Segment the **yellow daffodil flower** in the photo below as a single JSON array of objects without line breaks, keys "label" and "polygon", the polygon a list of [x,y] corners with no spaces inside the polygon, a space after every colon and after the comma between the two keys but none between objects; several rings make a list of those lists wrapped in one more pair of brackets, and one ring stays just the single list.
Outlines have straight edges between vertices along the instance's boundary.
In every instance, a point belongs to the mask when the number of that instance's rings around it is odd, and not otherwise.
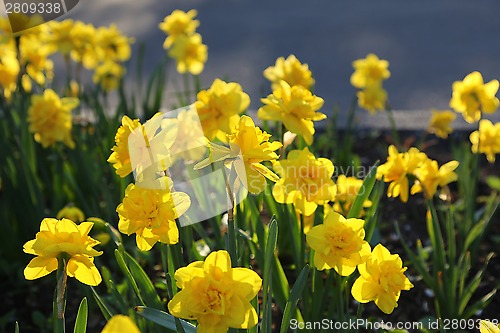
[{"label": "yellow daffodil flower", "polygon": [[416,148],[411,148],[407,153],[399,153],[395,146],[391,145],[388,149],[389,155],[387,159],[387,162],[379,166],[377,170],[377,179],[381,180],[383,176],[385,182],[390,182],[387,194],[388,197],[400,197],[403,202],[407,202],[409,194],[409,181],[407,176],[415,171],[416,168],[420,166],[422,162],[426,160],[427,156]]},{"label": "yellow daffodil flower", "polygon": [[318,121],[326,118],[325,114],[316,111],[322,107],[324,102],[323,99],[314,95],[308,90],[301,86],[291,86],[284,81],[280,81],[279,88],[275,90],[268,97],[261,100],[265,105],[258,110],[258,117],[264,120],[272,120],[281,121],[289,131],[302,136],[308,145],[312,144],[315,131],[313,121]]},{"label": "yellow daffodil flower", "polygon": [[101,332],[102,333],[141,333],[136,324],[128,316],[122,315],[115,315],[110,318]]},{"label": "yellow daffodil flower", "polygon": [[409,290],[414,286],[404,274],[407,269],[402,267],[403,263],[399,255],[390,253],[383,245],[378,244],[366,261],[358,266],[360,276],[354,283],[351,290],[351,294],[357,302],[364,303],[374,301],[378,308],[387,314],[391,314],[396,307],[402,290]]},{"label": "yellow daffodil flower", "polygon": [[57,213],[56,218],[59,219],[65,218],[77,223],[83,222],[85,219],[84,213],[77,207],[69,205],[70,206],[67,206],[62,209]]},{"label": "yellow daffodil flower", "polygon": [[168,304],[169,311],[173,316],[185,319],[198,321],[197,332],[202,333],[226,333],[229,328],[246,329],[253,327],[258,323],[258,316],[250,302],[257,294],[261,288],[262,280],[254,271],[246,268],[232,268],[230,256],[227,251],[217,251],[212,253],[203,261],[197,261],[190,264],[186,267],[179,268],[175,273],[176,286],[181,289]]},{"label": "yellow daffodil flower", "polygon": [[[118,227],[121,232],[128,235],[135,233],[137,246],[142,251],[148,251],[158,242],[166,244],[177,244],[179,237],[179,232],[177,227],[176,220],[187,211],[191,203],[189,196],[181,192],[172,192],[168,189],[162,190],[142,188],[134,184],[129,184],[125,192],[125,197],[116,210],[119,216],[119,222]],[[171,180],[167,180],[167,183],[171,184]]]},{"label": "yellow daffodil flower", "polygon": [[199,162],[205,155],[208,148],[208,143],[203,130],[196,108],[192,105],[187,108],[179,112],[176,118],[168,118],[163,120],[162,127],[171,127],[175,126],[177,129],[177,135],[173,144],[169,150],[173,160],[174,161],[179,158],[184,160],[186,163]]},{"label": "yellow daffodil flower", "polygon": [[165,17],[163,22],[159,24],[159,28],[168,35],[163,45],[164,49],[169,49],[179,36],[188,36],[194,34],[200,22],[194,19],[197,14],[197,10],[193,9],[186,12],[179,10],[175,10],[169,15]]},{"label": "yellow daffodil flower", "polygon": [[459,162],[455,161],[451,161],[438,168],[438,162],[434,160],[428,159],[423,161],[421,166],[420,166],[413,172],[417,179],[411,190],[412,195],[425,189],[426,198],[432,198],[436,192],[438,186],[443,187],[450,183],[455,181],[458,179],[458,175],[453,171],[459,166]]},{"label": "yellow daffodil flower", "polygon": [[432,115],[430,119],[427,131],[429,133],[435,134],[436,136],[441,138],[446,139],[453,131],[451,124],[456,118],[456,114],[450,110],[446,110],[442,111],[432,110]]},{"label": "yellow daffodil flower", "polygon": [[250,103],[249,95],[243,92],[241,85],[235,82],[226,82],[216,78],[209,89],[200,91],[197,95],[197,100],[194,104],[198,112],[201,124],[206,137],[210,140],[217,138],[223,142],[227,142],[227,135],[232,132],[240,119],[239,114],[243,113],[248,107]]},{"label": "yellow daffodil flower", "polygon": [[476,154],[479,153],[484,153],[490,163],[494,163],[496,158],[496,154],[500,153],[500,123],[493,124],[490,120],[484,119],[479,122],[479,130],[475,131],[470,134],[470,140],[472,144],[472,152]]},{"label": "yellow daffodil flower", "polygon": [[483,78],[480,72],[475,71],[466,76],[463,81],[457,81],[453,83],[453,93],[450,102],[450,107],[462,114],[465,120],[469,123],[474,123],[480,120],[482,112],[487,113],[493,113],[499,107],[499,100],[495,96],[499,88],[499,80],[493,80],[487,83],[483,83]]},{"label": "yellow daffodil flower", "polygon": [[302,150],[293,150],[288,153],[287,159],[281,160],[274,163],[273,168],[282,178],[276,182],[272,192],[275,199],[278,203],[293,203],[295,208],[302,214],[306,216],[312,215],[315,211],[318,205],[323,205],[334,199],[335,193],[335,186],[332,178],[334,171],[334,167],[332,162],[325,158],[317,158],[306,147]]},{"label": "yellow daffodil flower", "polygon": [[53,77],[53,62],[48,58],[53,52],[53,51],[49,44],[45,44],[38,34],[33,34],[22,35],[19,42],[19,47],[21,64],[26,67],[26,72],[31,79],[40,85],[44,85],[47,79],[51,80]]},{"label": "yellow daffodil flower", "polygon": [[[360,190],[364,180],[353,177],[347,177],[344,175],[339,175],[336,181],[336,192],[334,201],[333,210],[344,215],[347,215]],[[367,208],[371,207],[372,203],[369,199],[366,199],[363,204],[363,208]],[[364,215],[366,211],[362,210],[360,213],[360,217]]]},{"label": "yellow daffodil flower", "polygon": [[113,24],[108,27],[101,27],[96,30],[96,43],[98,46],[98,51],[102,53],[99,56],[101,61],[122,62],[129,60],[131,53],[131,48],[130,44],[133,43],[133,39],[126,36],[121,33],[116,26]]},{"label": "yellow daffodil flower", "polygon": [[126,71],[124,67],[118,63],[113,61],[105,61],[97,66],[94,73],[93,78],[93,82],[100,85],[104,90],[108,92],[117,89],[123,76],[124,76]]},{"label": "yellow daffodil flower", "polygon": [[72,59],[77,62],[82,64],[87,69],[94,69],[102,59],[98,55],[102,52],[97,43],[97,35],[95,27],[91,24],[87,24],[77,20],[73,25],[70,34],[70,38],[73,44],[70,54]]},{"label": "yellow daffodil flower", "polygon": [[277,176],[261,163],[267,161],[273,162],[280,157],[274,152],[283,146],[278,141],[269,142],[271,135],[262,130],[254,124],[253,120],[247,116],[242,116],[235,130],[228,136],[230,148],[232,152],[239,152],[237,158],[232,162],[239,179],[246,179],[246,187],[252,194],[257,194],[263,191],[267,185],[266,178],[274,182],[278,180]]},{"label": "yellow daffodil flower", "polygon": [[66,19],[61,21],[57,21],[53,20],[46,23],[48,30],[48,34],[45,41],[52,48],[60,53],[65,56],[69,55],[73,49],[75,40],[72,37],[71,32],[75,23],[72,19]]},{"label": "yellow daffodil flower", "polygon": [[331,212],[325,216],[324,223],[313,227],[309,231],[306,235],[307,244],[315,251],[314,256],[314,266],[319,270],[334,268],[336,272],[342,276],[348,276],[354,272],[357,265],[362,264],[370,253],[370,245],[365,240],[364,220],[351,218],[347,220],[337,212]]},{"label": "yellow daffodil flower", "polygon": [[92,286],[98,285],[102,279],[100,274],[94,264],[94,257],[103,253],[92,248],[100,243],[87,235],[93,226],[93,222],[86,222],[76,225],[73,221],[66,219],[58,220],[51,218],[46,218],[41,222],[40,231],[36,234],[36,238],[25,243],[23,250],[26,253],[38,256],[32,259],[24,271],[24,275],[26,279],[31,280],[45,276],[58,269],[58,259],[63,260],[67,260],[65,268],[68,276],[73,277],[85,284]]},{"label": "yellow daffodil flower", "polygon": [[360,107],[365,109],[374,115],[377,111],[385,110],[386,108],[387,97],[387,93],[385,89],[379,84],[375,84],[366,87],[361,90],[357,92],[358,103]]},{"label": "yellow daffodil flower", "polygon": [[366,58],[353,61],[353,66],[355,70],[351,77],[351,83],[354,87],[363,89],[367,87],[376,85],[381,86],[382,81],[390,77],[390,73],[388,69],[389,65],[388,61],[379,59],[375,54],[368,54]]},{"label": "yellow daffodil flower", "polygon": [[195,165],[195,169],[200,169],[215,162],[221,161],[225,161],[226,165],[233,167],[236,172],[238,178],[244,187],[253,194],[257,194],[263,191],[267,185],[266,178],[275,182],[280,178],[261,163],[265,161],[275,161],[279,156],[274,152],[283,146],[280,142],[269,142],[271,135],[263,131],[255,125],[252,119],[247,116],[241,116],[237,126],[228,137],[230,148],[210,143],[210,156],[206,159]]},{"label": "yellow daffodil flower", "polygon": [[315,81],[312,76],[312,74],[307,64],[303,64],[292,54],[285,59],[284,57],[279,57],[276,61],[275,66],[270,66],[264,70],[264,77],[271,81],[273,90],[279,89],[281,80],[286,81],[290,86],[299,85],[309,90],[314,85]]},{"label": "yellow daffodil flower", "polygon": [[188,72],[194,75],[198,75],[203,71],[205,63],[207,60],[208,54],[206,45],[202,43],[202,38],[200,34],[196,33],[188,36],[180,36],[176,38],[175,42],[169,50],[168,55],[177,61],[177,71],[182,74]]},{"label": "yellow daffodil flower", "polygon": [[17,55],[16,47],[15,43],[11,40],[5,40],[4,42],[0,41],[0,88],[2,88],[5,97],[8,98],[10,97],[12,92],[16,89],[17,85],[16,84],[21,67],[20,66]]},{"label": "yellow daffodil flower", "polygon": [[133,130],[141,126],[141,125],[138,119],[132,120],[127,116],[123,116],[122,121],[122,125],[119,127],[115,136],[115,145],[112,149],[113,153],[109,157],[107,161],[113,164],[113,166],[116,170],[116,172],[119,176],[123,178],[132,172],[132,168],[128,146],[128,140],[130,135]]},{"label": "yellow daffodil flower", "polygon": [[67,147],[74,148],[75,145],[71,137],[72,121],[72,117],[71,110],[80,104],[77,98],[60,98],[52,89],[46,89],[42,95],[33,95],[31,99],[31,104],[28,110],[28,119],[30,132],[34,133],[34,137],[35,141],[41,144],[45,148],[55,145],[56,142],[63,142]]}]

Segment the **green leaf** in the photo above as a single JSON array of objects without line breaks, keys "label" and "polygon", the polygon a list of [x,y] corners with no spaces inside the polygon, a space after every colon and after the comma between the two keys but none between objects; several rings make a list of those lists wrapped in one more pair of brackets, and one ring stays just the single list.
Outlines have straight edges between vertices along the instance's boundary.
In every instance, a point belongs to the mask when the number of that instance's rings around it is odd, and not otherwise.
[{"label": "green leaf", "polygon": [[176,319],[181,323],[182,327],[186,333],[196,333],[197,331],[195,326],[183,320],[177,318],[163,311],[151,308],[141,306],[137,306],[135,310],[141,316],[161,326],[177,332]]},{"label": "green leaf", "polygon": [[158,309],[163,308],[163,304],[160,299],[152,282],[146,273],[136,260],[132,256],[126,252],[124,252],[126,261],[130,269],[131,274],[137,283],[139,289],[146,306],[153,307]]},{"label": "green leaf", "polygon": [[371,168],[362,185],[355,200],[352,205],[347,218],[355,218],[359,217],[365,201],[369,196],[374,186],[376,179],[377,168],[379,164],[378,160]]},{"label": "green leaf", "polygon": [[489,187],[497,191],[500,191],[500,177],[494,176],[490,176],[486,177],[486,182]]},{"label": "green leaf", "polygon": [[118,265],[122,271],[124,273],[127,280],[133,289],[139,300],[144,306],[146,304],[145,303],[141,296],[141,293],[137,284],[130,270],[126,264],[126,263],[122,254],[117,248],[115,251],[115,255]]},{"label": "green leaf", "polygon": [[[474,277],[468,284],[465,288],[460,298],[459,311],[459,315],[465,310],[468,303],[472,297],[474,293],[479,286],[489,262],[494,254],[490,253],[487,257],[484,264]],[[467,275],[468,271],[461,273]]]},{"label": "green leaf", "polygon": [[497,289],[495,289],[491,291],[491,292],[484,296],[472,305],[469,307],[467,309],[462,316],[462,318],[469,318],[473,316],[480,310],[485,309],[492,300],[495,295],[496,295]]},{"label": "green leaf", "polygon": [[15,323],[15,333],[19,333],[19,325],[17,321]]},{"label": "green leaf", "polygon": [[290,296],[286,304],[282,319],[280,333],[286,333],[288,330],[290,324],[290,320],[292,316],[295,311],[297,304],[302,294],[302,292],[307,282],[309,271],[309,267],[307,264],[302,270],[297,279],[292,289],[291,288]]},{"label": "green leaf", "polygon": [[434,268],[435,272],[444,271],[447,269],[446,262],[444,242],[440,226],[439,218],[434,204],[432,199],[428,199],[427,202],[428,211],[429,211],[431,215],[428,219],[426,216],[427,228],[428,234],[431,242],[433,251],[436,251],[433,254],[433,258]]},{"label": "green leaf", "polygon": [[87,326],[88,312],[87,298],[85,297],[84,297],[81,302],[78,311],[75,323],[74,329],[74,333],[86,333]]},{"label": "green leaf", "polygon": [[276,302],[281,309],[284,310],[286,303],[287,298],[289,294],[289,284],[285,273],[281,263],[278,257],[274,255],[273,260],[273,272],[272,277],[274,289],[273,287],[273,296]]},{"label": "green leaf", "polygon": [[112,311],[111,311],[109,306],[97,293],[93,287],[91,287],[92,292],[95,299],[102,313],[106,320],[107,322],[113,315],[117,314]]},{"label": "green leaf", "polygon": [[264,255],[264,273],[263,271],[264,279],[264,283],[263,287],[265,291],[269,286],[270,281],[272,264],[277,243],[278,229],[277,220],[273,219],[269,227],[269,232],[268,234],[266,247]]},{"label": "green leaf", "polygon": [[467,251],[474,241],[482,234],[485,229],[486,225],[486,221],[482,221],[474,225],[474,226],[469,232],[466,237],[463,249],[463,251]]},{"label": "green leaf", "polygon": [[409,257],[413,265],[415,265],[415,268],[422,277],[426,284],[434,290],[435,290],[435,282],[430,275],[428,270],[428,266],[426,263],[426,255],[423,250],[422,245],[420,240],[417,241],[417,252],[416,254],[412,251],[403,237],[400,230],[399,225],[395,222],[395,227],[396,233],[401,241],[402,246]]},{"label": "green leaf", "polygon": [[272,292],[272,271],[271,269],[276,246],[277,242],[278,232],[278,227],[277,222],[273,217],[269,226],[269,230],[267,240],[264,256],[263,288],[263,303],[264,307],[263,316],[262,330],[265,332],[271,332],[272,314],[272,308],[271,304]]}]

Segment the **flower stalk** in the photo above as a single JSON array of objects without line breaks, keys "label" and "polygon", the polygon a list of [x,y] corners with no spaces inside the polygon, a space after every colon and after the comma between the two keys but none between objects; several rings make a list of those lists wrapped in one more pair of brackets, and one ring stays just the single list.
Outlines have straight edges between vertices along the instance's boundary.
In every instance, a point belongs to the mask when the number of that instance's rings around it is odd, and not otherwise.
[{"label": "flower stalk", "polygon": [[230,180],[226,178],[226,189],[228,196],[228,208],[227,212],[228,216],[228,251],[230,255],[233,266],[237,265],[238,257],[237,253],[236,230],[234,216],[234,195],[230,185]]},{"label": "flower stalk", "polygon": [[67,265],[67,256],[63,252],[58,258],[57,283],[54,303],[54,311],[56,315],[54,319],[54,331],[58,333],[65,332],[65,317],[66,297],[67,275],[66,267]]}]

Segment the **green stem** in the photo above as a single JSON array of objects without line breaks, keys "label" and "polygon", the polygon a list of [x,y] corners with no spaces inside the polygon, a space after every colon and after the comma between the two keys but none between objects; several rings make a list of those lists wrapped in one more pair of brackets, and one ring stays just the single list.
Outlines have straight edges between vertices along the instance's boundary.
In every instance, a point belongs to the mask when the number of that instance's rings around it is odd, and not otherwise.
[{"label": "green stem", "polygon": [[201,86],[201,82],[200,77],[199,75],[195,75],[194,77],[193,75],[194,80],[195,92],[196,94],[202,90]]},{"label": "green stem", "polygon": [[387,104],[386,110],[386,114],[387,114],[391,129],[391,133],[393,137],[395,144],[398,149],[402,148],[401,142],[397,128],[392,108],[388,105]]},{"label": "green stem", "polygon": [[166,283],[167,287],[167,291],[169,299],[172,299],[175,294],[176,288],[174,284],[175,279],[174,278],[175,270],[169,245],[165,244],[161,244],[161,256],[163,268],[165,272]]},{"label": "green stem", "polygon": [[228,180],[226,180],[226,188],[228,196],[228,212],[227,210],[228,218],[228,251],[230,255],[233,268],[236,267],[238,259],[237,252],[236,235],[236,231],[234,216],[234,197]]},{"label": "green stem", "polygon": [[344,299],[343,280],[341,275],[335,272],[332,272],[332,274],[335,274],[337,297],[338,304],[336,304],[337,308],[337,319],[339,322],[343,322],[344,320],[345,315],[344,310],[345,306],[344,304],[345,300]]},{"label": "green stem", "polygon": [[67,86],[69,90],[72,77],[71,73],[72,69],[71,66],[71,62],[69,54],[65,54],[64,56],[64,60],[66,69],[66,76]]},{"label": "green stem", "polygon": [[59,333],[65,333],[65,315],[66,297],[67,275],[66,268],[67,260],[64,255],[60,255],[58,259],[57,282],[55,297],[54,306],[55,314],[54,328],[54,332]]},{"label": "green stem", "polygon": [[302,267],[304,266],[305,254],[305,240],[304,225],[305,221],[304,216],[303,214],[299,214],[300,216],[300,261],[300,266],[298,267]]},{"label": "green stem", "polygon": [[425,141],[426,140],[429,133],[430,132],[425,131],[424,134],[422,134],[417,142],[416,147],[420,150],[424,149],[423,148],[423,145]]},{"label": "green stem", "polygon": [[190,89],[189,78],[189,74],[187,73],[186,72],[183,76],[184,89],[185,101],[184,105],[183,106],[189,105],[190,97]]}]

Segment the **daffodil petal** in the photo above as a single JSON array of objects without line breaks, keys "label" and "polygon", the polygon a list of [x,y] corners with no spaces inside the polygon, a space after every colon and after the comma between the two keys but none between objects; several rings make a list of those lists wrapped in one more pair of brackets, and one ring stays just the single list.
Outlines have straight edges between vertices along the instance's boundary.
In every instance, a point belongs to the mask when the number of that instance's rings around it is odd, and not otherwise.
[{"label": "daffodil petal", "polygon": [[67,264],[67,272],[68,276],[74,277],[81,282],[88,285],[93,286],[97,286],[102,280],[101,276],[99,272],[94,264],[92,260],[85,256],[78,255],[70,258]]},{"label": "daffodil petal", "polygon": [[30,262],[24,270],[24,275],[27,280],[33,280],[47,275],[54,271],[58,269],[58,263],[57,259],[52,257],[48,258],[44,257],[34,257]]}]

